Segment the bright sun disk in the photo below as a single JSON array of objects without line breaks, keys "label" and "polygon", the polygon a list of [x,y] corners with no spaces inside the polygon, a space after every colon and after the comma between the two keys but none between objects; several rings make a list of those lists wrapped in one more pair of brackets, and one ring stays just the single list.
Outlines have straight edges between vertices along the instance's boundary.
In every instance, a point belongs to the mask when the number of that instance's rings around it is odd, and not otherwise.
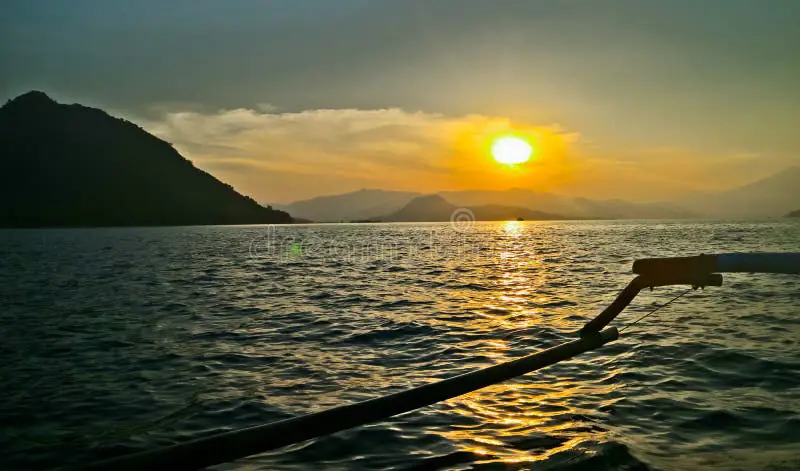
[{"label": "bright sun disk", "polygon": [[517,164],[525,162],[529,160],[533,150],[532,146],[525,140],[517,137],[509,136],[504,136],[496,139],[492,144],[491,149],[491,153],[494,159],[499,163],[509,165]]}]

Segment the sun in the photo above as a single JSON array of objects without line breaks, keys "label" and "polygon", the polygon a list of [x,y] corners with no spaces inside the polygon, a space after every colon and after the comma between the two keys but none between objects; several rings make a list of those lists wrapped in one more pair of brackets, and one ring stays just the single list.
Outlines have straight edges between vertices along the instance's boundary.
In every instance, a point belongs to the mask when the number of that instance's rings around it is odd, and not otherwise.
[{"label": "sun", "polygon": [[523,163],[529,160],[533,151],[533,147],[528,142],[521,138],[512,136],[503,136],[494,140],[491,146],[491,153],[495,161],[502,164],[511,165]]}]

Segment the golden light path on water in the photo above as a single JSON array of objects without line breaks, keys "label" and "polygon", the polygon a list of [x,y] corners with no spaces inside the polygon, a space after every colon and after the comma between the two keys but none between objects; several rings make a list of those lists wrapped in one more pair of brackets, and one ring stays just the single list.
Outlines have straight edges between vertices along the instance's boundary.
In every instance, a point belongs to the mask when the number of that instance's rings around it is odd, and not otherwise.
[{"label": "golden light path on water", "polygon": [[[446,439],[463,445],[465,450],[480,456],[487,456],[489,462],[523,463],[544,460],[555,454],[579,447],[582,442],[598,440],[598,430],[586,427],[580,420],[562,421],[565,415],[580,417],[587,411],[575,406],[576,399],[588,393],[605,394],[613,390],[614,386],[594,387],[573,381],[542,381],[537,379],[535,373],[523,378],[518,378],[446,401],[449,411],[477,421],[477,425],[457,426],[434,432]],[[524,234],[523,223],[508,220],[502,226],[503,233],[511,244],[510,249],[498,253],[505,269],[499,274],[499,285],[503,287],[493,297],[481,319],[473,323],[474,330],[490,333],[502,326],[524,329],[529,328],[540,321],[541,310],[528,308],[532,293],[548,285],[548,271],[535,269],[542,263],[525,256],[524,251],[514,250],[514,242]],[[488,340],[473,347],[489,360],[486,366],[519,358],[509,354],[509,342],[502,340]],[[547,446],[532,450],[514,449],[504,438],[514,439],[531,431],[545,437],[553,433],[561,437],[558,441],[544,439],[542,443]],[[546,302],[545,296],[533,300]],[[568,331],[568,326],[554,326]],[[518,314],[509,321],[510,313]],[[568,438],[562,438],[566,431]]]},{"label": "golden light path on water", "polygon": [[[440,437],[457,449],[474,454],[477,461],[514,463],[537,462],[562,452],[578,448],[586,441],[596,442],[604,432],[587,424],[585,417],[595,411],[589,408],[597,405],[583,399],[587,395],[608,395],[616,386],[592,385],[576,379],[560,380],[557,375],[535,373],[455,398],[430,408],[424,408],[397,419],[402,425],[403,417],[434,418],[443,414],[451,418],[445,427],[429,426],[419,432]],[[461,316],[435,315],[421,317],[416,314],[397,312],[392,319],[426,324],[446,332],[468,332],[468,340],[458,342],[458,358],[470,357],[470,366],[457,371],[462,373],[521,357],[568,339],[545,342],[524,332],[536,331],[546,318],[548,331],[575,331],[576,322],[548,315],[548,309],[536,305],[545,305],[554,298],[546,294],[556,280],[541,258],[530,256],[531,223],[509,221],[500,224],[497,246],[483,272],[471,273],[469,279],[490,279],[493,287],[477,297],[473,288],[448,290],[448,298],[458,301],[458,309],[470,312],[470,319],[466,322]],[[408,375],[401,371],[363,365],[354,370],[354,356],[345,357],[343,352],[325,349],[321,351],[294,351],[291,356],[302,363],[322,365],[339,372],[341,388],[336,395],[322,396],[309,394],[308,399],[314,399],[314,411],[349,403],[341,399],[342,394],[356,393],[361,400],[372,398],[378,385],[384,388],[413,387],[457,374],[455,368],[444,374],[439,370],[436,377],[426,377],[424,367]],[[278,400],[293,408],[305,395],[301,393]],[[283,384],[289,388],[308,384],[309,378],[297,378]],[[496,336],[501,331],[521,333],[505,339]],[[408,426],[392,425],[392,429],[408,433]],[[524,437],[518,447],[512,445]],[[441,365],[432,362],[437,371]]]}]

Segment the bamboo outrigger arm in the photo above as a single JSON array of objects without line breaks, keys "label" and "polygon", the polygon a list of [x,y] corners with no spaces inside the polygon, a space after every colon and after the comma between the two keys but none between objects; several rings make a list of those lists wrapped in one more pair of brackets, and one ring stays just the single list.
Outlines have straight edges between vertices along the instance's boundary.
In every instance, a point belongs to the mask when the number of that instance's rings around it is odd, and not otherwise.
[{"label": "bamboo outrigger arm", "polygon": [[721,286],[723,277],[716,272],[781,273],[800,274],[800,253],[777,253],[773,254],[738,254],[704,255],[692,257],[645,259],[636,261],[632,270],[638,275],[605,310],[581,329],[579,338],[521,358],[389,395],[298,417],[253,427],[226,432],[166,447],[102,461],[83,468],[88,471],[112,470],[117,471],[150,469],[195,470],[261,453],[365,424],[375,422],[464,394],[546,367],[617,340],[620,332],[614,327],[605,328],[635,297],[641,289],[670,285],[688,285],[694,287]]}]

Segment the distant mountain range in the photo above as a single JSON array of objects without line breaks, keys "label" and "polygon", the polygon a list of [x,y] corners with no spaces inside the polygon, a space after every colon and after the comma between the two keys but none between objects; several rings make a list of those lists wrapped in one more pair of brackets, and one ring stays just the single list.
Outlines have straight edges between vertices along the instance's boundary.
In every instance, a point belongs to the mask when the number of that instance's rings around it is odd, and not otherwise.
[{"label": "distant mountain range", "polygon": [[493,204],[527,208],[570,216],[576,218],[607,219],[615,219],[678,218],[695,217],[695,213],[669,203],[635,203],[617,199],[607,200],[597,200],[586,198],[572,197],[524,189],[511,189],[503,191],[452,191],[438,193],[446,199],[457,206],[467,206]]},{"label": "distant mountain range", "polygon": [[404,222],[426,221],[430,222],[443,221],[449,221],[458,209],[469,210],[464,212],[464,216],[470,219],[483,221],[510,220],[522,219],[527,220],[551,220],[566,219],[562,216],[523,208],[497,205],[484,205],[468,207],[460,207],[452,204],[439,195],[428,195],[414,198],[403,207],[397,211],[379,219],[383,221]]},{"label": "distant mountain range", "polygon": [[413,199],[421,195],[420,193],[397,191],[389,191],[374,189],[363,189],[354,192],[330,196],[322,196],[285,205],[273,204],[277,208],[289,212],[296,217],[323,222],[349,221],[375,219],[395,212],[407,204]]},{"label": "distant mountain range", "polygon": [[[641,218],[675,218],[696,217],[697,214],[669,204],[633,203],[620,200],[595,200],[584,198],[576,198],[523,189],[513,189],[502,191],[449,191],[436,194],[456,207],[465,207],[490,206],[510,208],[517,212],[526,211],[530,214],[538,214],[543,217],[531,217],[519,216],[527,219],[581,218],[590,219]],[[412,200],[423,195],[419,193],[370,189],[365,189],[354,192],[338,195],[318,197],[285,205],[276,204],[275,207],[289,212],[295,216],[321,222],[364,220],[387,220]]]},{"label": "distant mountain range", "polygon": [[[567,196],[524,189],[512,189],[501,191],[476,190],[472,191],[444,191],[436,194],[455,207],[466,207],[471,208],[492,205],[510,209],[494,212],[493,214],[533,211],[542,215],[541,219],[567,218],[599,219],[665,219],[711,217],[779,217],[796,208],[800,197],[800,167],[791,167],[767,178],[740,187],[720,192],[696,194],[673,201],[658,203],[638,203],[616,199],[602,200]],[[289,204],[276,206],[296,216],[317,221],[385,220],[395,220],[399,217],[410,217],[396,214],[414,199],[424,195],[420,193],[367,189],[345,194],[319,197]],[[425,217],[437,215],[435,220],[443,220],[437,210]],[[540,219],[536,217],[520,215],[523,219]],[[422,217],[423,211],[416,211],[417,217]],[[414,219],[420,221],[430,219]]]},{"label": "distant mountain range", "polygon": [[196,168],[168,143],[153,136],[134,124],[111,116],[100,110],[79,105],[58,104],[43,93],[34,91],[11,100],[0,109],[0,227],[176,225],[270,223],[292,222],[291,216],[286,212],[265,208],[207,173]]},{"label": "distant mountain range", "polygon": [[712,193],[698,194],[676,201],[679,205],[690,208],[702,214],[720,217],[780,217],[795,209],[800,201],[800,167],[789,167],[780,172],[768,177],[734,189]]}]

